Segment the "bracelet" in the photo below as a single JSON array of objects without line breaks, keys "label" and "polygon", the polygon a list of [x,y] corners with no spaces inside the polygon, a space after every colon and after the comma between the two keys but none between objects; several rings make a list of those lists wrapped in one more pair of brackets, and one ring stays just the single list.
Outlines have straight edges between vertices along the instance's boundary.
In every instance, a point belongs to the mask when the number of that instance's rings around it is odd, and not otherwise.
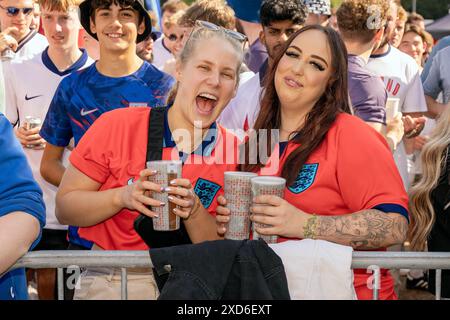
[{"label": "bracelet", "polygon": [[188,220],[191,216],[195,215],[194,214],[199,208],[201,206],[201,202],[197,195],[196,196],[194,192],[195,199],[194,197],[194,201],[195,201],[193,206],[189,214],[189,216],[184,220]]},{"label": "bracelet", "polygon": [[312,214],[312,217],[308,219],[308,220],[305,226],[304,227],[304,238],[315,239],[316,237],[317,220],[317,216],[316,214]]},{"label": "bracelet", "polygon": [[419,135],[420,133],[421,132],[416,129],[413,129],[411,130],[406,133],[404,133],[404,137],[408,139],[414,138],[415,137]]}]

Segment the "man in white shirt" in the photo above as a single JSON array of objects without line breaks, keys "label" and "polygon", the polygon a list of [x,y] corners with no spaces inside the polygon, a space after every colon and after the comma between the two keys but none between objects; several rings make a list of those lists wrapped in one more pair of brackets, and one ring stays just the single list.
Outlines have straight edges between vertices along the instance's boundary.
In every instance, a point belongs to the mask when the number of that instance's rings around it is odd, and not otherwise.
[{"label": "man in white shirt", "polygon": [[[0,24],[2,32],[0,32],[0,53],[2,64],[6,64],[12,61],[19,61],[31,58],[44,50],[48,43],[45,37],[37,33],[37,30],[31,30],[30,27],[34,18],[34,0],[0,0]],[[0,112],[5,113],[4,106],[0,105]]]},{"label": "man in white shirt", "polygon": [[[399,107],[404,116],[409,115],[413,117],[419,117],[428,111],[421,81],[419,67],[413,58],[393,47],[389,44],[389,40],[395,27],[397,12],[397,7],[393,1],[391,1],[385,31],[384,38],[380,47],[372,54],[366,67],[372,72],[382,77],[384,81],[389,98],[400,98]],[[407,151],[412,154],[412,145],[413,141],[404,141],[410,139],[403,139],[403,143],[400,143],[394,153],[394,157],[406,189],[408,189],[411,182],[408,175],[407,160]],[[425,119],[419,118],[418,125],[423,125]],[[408,138],[408,132],[404,135]]]},{"label": "man in white shirt", "polygon": [[[66,234],[67,226],[59,224],[55,216],[55,199],[57,188],[44,180],[40,173],[40,167],[45,141],[39,135],[40,125],[30,130],[26,130],[26,117],[30,116],[44,120],[54,94],[61,80],[69,74],[89,65],[93,62],[88,56],[86,51],[78,49],[78,36],[80,25],[78,14],[78,5],[81,0],[39,0],[42,11],[42,23],[49,45],[44,51],[32,58],[21,63],[15,62],[5,65],[6,89],[6,117],[15,127],[16,135],[23,147],[34,177],[42,189],[46,208],[46,224],[43,231],[42,239],[36,249],[45,250],[54,250],[67,248]],[[46,275],[44,271],[38,273],[38,294],[41,299],[55,298],[53,294],[54,286],[54,281],[49,283],[42,280]],[[67,162],[68,151],[63,155]]]},{"label": "man in white shirt", "polygon": [[[236,95],[224,110],[218,120],[221,125],[229,129],[247,130],[252,128],[260,110],[260,101],[263,89],[263,80],[267,70],[271,67],[274,58],[283,45],[291,35],[302,27],[305,21],[308,12],[302,0],[264,0],[261,5],[260,14],[261,22],[263,29],[260,34],[260,40],[267,49],[268,55],[268,59],[262,66],[259,72],[240,86]],[[242,139],[242,135],[237,133]]]},{"label": "man in white shirt", "polygon": [[165,63],[173,58],[171,50],[169,49],[170,45],[168,42],[173,41],[168,38],[170,35],[169,31],[166,28],[166,23],[169,18],[179,11],[187,10],[188,6],[186,3],[181,0],[170,0],[163,4],[161,9],[162,15],[162,21],[161,25],[162,31],[162,36],[155,40],[153,47],[153,56],[154,54],[153,64],[158,68],[162,70]]},{"label": "man in white shirt", "polygon": [[[6,59],[21,60],[27,59],[42,51],[48,44],[44,36],[37,33],[37,30],[31,30],[30,27],[34,18],[34,0],[0,0],[0,20],[2,32],[0,34],[0,51],[2,55],[2,60]],[[5,56],[5,50],[11,50],[13,51],[8,51]]]}]

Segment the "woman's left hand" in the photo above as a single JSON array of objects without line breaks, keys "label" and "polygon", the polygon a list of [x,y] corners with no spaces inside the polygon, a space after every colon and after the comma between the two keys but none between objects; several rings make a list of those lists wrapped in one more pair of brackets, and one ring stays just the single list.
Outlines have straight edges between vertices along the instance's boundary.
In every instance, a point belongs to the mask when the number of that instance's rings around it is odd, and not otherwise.
[{"label": "woman's left hand", "polygon": [[175,208],[173,212],[177,215],[184,219],[187,219],[196,213],[197,209],[201,206],[200,200],[195,193],[191,183],[189,179],[175,179],[170,182],[170,186],[163,190],[169,194],[168,198],[169,202],[176,204],[179,208]]},{"label": "woman's left hand", "polygon": [[265,224],[271,226],[264,228],[256,228],[257,232],[263,235],[277,235],[292,238],[301,238],[303,235],[303,226],[306,222],[308,215],[285,200],[279,197],[271,195],[264,195],[254,198],[253,205],[250,210],[252,214],[250,219],[254,222]]}]

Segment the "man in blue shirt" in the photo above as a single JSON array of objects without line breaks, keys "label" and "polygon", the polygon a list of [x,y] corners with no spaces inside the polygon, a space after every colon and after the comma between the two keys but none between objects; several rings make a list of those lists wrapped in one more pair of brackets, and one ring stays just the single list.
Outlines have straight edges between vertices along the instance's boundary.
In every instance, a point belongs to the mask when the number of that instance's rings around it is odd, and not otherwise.
[{"label": "man in blue shirt", "polygon": [[438,41],[438,43],[434,46],[432,51],[425,65],[421,75],[422,83],[425,82],[426,78],[427,78],[433,62],[434,58],[439,51],[449,46],[450,46],[450,36],[446,36]]},{"label": "man in blue shirt", "polygon": [[17,269],[3,275],[19,258],[38,243],[42,229],[45,224],[45,207],[40,188],[34,180],[21,146],[14,136],[11,123],[0,113],[0,168],[1,172],[0,179],[0,294],[0,300],[22,300],[28,298],[25,273],[24,269]]},{"label": "man in blue shirt", "polygon": [[[86,32],[99,41],[100,51],[100,58],[96,63],[85,69],[74,73],[65,78],[60,84],[54,96],[40,133],[47,142],[41,164],[41,174],[49,182],[58,187],[65,170],[61,160],[64,149],[73,138],[76,145],[84,134],[98,117],[105,112],[119,108],[145,106],[149,107],[164,106],[166,98],[174,83],[173,78],[157,69],[152,65],[140,59],[136,54],[136,44],[146,39],[151,32],[151,21],[150,17],[145,9],[143,0],[137,0],[129,6],[129,1],[123,0],[114,1],[110,0],[86,0],[80,6],[81,22]],[[92,244],[78,237],[77,228],[69,227],[69,241],[73,244],[86,248],[91,248]]]}]

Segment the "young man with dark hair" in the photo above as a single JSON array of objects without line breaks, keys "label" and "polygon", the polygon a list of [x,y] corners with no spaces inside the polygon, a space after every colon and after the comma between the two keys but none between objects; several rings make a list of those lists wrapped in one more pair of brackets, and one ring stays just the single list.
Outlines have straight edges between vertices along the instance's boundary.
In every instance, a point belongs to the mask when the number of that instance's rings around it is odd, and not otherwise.
[{"label": "young man with dark hair", "polygon": [[231,129],[240,129],[247,130],[253,127],[253,125],[259,113],[261,93],[263,89],[263,79],[268,69],[272,64],[275,57],[289,37],[304,25],[308,12],[304,4],[303,0],[264,0],[261,5],[260,12],[260,19],[262,26],[260,37],[261,43],[267,48],[268,58],[255,76],[244,83],[240,86],[236,95],[222,113],[218,121],[225,127]]},{"label": "young man with dark hair", "polygon": [[[65,168],[62,162],[62,156],[72,137],[76,145],[84,134],[100,115],[111,110],[128,107],[147,107],[164,106],[166,98],[174,83],[173,78],[160,71],[147,62],[141,60],[136,53],[136,44],[146,39],[151,34],[151,20],[144,6],[143,0],[86,0],[80,5],[81,23],[87,33],[99,41],[100,51],[100,59],[89,67],[70,75],[63,80],[56,91],[39,135],[47,141],[41,165],[41,174],[47,181],[56,186],[60,184]],[[69,234],[70,248],[91,248],[92,243],[78,237],[78,228],[69,227]]]}]

